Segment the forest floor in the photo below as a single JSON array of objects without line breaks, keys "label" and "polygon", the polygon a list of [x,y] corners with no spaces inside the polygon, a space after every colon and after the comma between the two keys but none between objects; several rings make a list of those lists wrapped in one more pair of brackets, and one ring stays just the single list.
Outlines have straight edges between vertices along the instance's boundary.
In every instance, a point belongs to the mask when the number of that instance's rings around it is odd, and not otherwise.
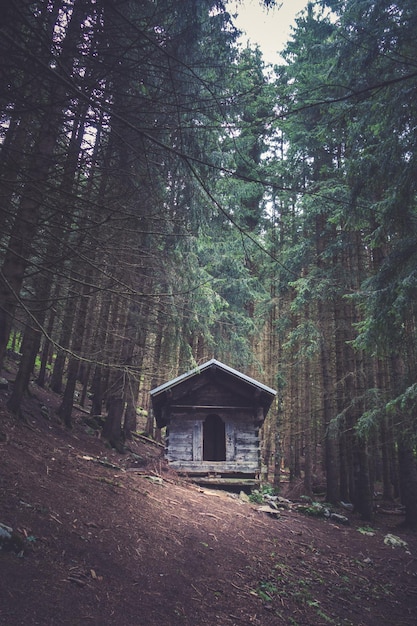
[{"label": "forest floor", "polygon": [[[351,512],[349,526],[306,516],[292,507],[273,517],[259,510],[260,505],[242,501],[234,494],[202,488],[181,479],[167,468],[160,446],[135,438],[124,455],[109,449],[86,423],[86,414],[74,410],[74,428],[67,431],[54,415],[60,398],[33,385],[30,398],[25,401],[22,420],[13,419],[5,410],[6,391],[0,391],[0,522],[13,530],[13,538],[0,549],[0,625],[85,626],[268,626],[291,625],[414,626],[417,622],[417,535],[400,527],[401,516],[377,512],[372,535],[364,535],[364,523]],[[407,547],[393,547],[383,542],[389,532],[407,543]]]}]

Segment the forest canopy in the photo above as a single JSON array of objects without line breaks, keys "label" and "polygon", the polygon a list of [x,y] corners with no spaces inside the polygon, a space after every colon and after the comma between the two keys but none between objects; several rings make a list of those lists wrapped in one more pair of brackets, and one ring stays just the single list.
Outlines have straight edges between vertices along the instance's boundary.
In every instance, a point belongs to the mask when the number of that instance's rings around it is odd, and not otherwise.
[{"label": "forest canopy", "polygon": [[214,1],[10,0],[3,11],[0,71],[0,187],[2,228],[0,235],[0,364],[19,354],[18,369],[8,406],[17,417],[31,380],[63,396],[58,414],[70,428],[73,403],[89,401],[92,415],[103,415],[103,434],[116,446],[137,428],[140,415],[147,415],[146,433],[155,435],[148,390],[214,356],[277,389],[279,397],[263,427],[261,455],[270,481],[279,486],[282,467],[310,494],[324,480],[328,502],[351,502],[365,519],[372,519],[374,492],[402,500],[408,525],[417,526],[417,411],[416,358],[417,228],[416,200],[417,168],[417,5],[411,0],[323,0],[310,3],[298,17],[280,66],[267,67],[258,48],[241,47],[228,4]]}]

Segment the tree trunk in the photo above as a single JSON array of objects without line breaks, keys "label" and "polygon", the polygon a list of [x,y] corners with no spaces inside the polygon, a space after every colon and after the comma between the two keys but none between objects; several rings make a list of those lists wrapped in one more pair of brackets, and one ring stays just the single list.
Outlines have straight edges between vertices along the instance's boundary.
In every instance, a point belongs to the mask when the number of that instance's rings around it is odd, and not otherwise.
[{"label": "tree trunk", "polygon": [[333,427],[332,420],[335,416],[334,411],[334,386],[331,373],[332,369],[331,367],[332,359],[329,342],[332,335],[331,328],[331,322],[323,307],[319,305],[319,316],[322,321],[321,344],[321,362],[323,393],[323,419],[325,430],[325,459],[326,481],[326,501],[333,504],[339,503],[340,497],[339,472],[339,444],[338,435],[335,428]]},{"label": "tree trunk", "polygon": [[109,335],[108,331],[111,300],[110,294],[103,291],[97,304],[99,312],[98,319],[96,320],[97,328],[94,338],[96,360],[97,362],[95,366],[91,384],[92,404],[90,413],[97,416],[102,414],[104,395],[104,375],[102,362],[109,356],[108,343],[109,345]]},{"label": "tree trunk", "polygon": [[[48,88],[48,94],[43,94],[47,99],[49,106],[42,119],[32,126],[39,129],[38,139],[33,148],[29,162],[27,177],[22,189],[19,208],[16,214],[0,275],[0,366],[2,364],[15,311],[18,304],[26,268],[29,264],[32,247],[43,205],[49,172],[54,165],[54,152],[62,130],[65,108],[68,98],[66,83],[52,81]],[[78,42],[82,32],[81,28],[86,18],[87,4],[77,0],[75,4],[63,43],[60,61],[61,67],[71,73]]]},{"label": "tree trunk", "polygon": [[65,311],[61,326],[61,331],[58,343],[59,345],[52,372],[50,386],[51,390],[58,394],[62,393],[64,372],[67,359],[67,349],[69,348],[72,335],[77,303],[76,294],[70,289],[68,298],[66,301]]},{"label": "tree trunk", "polygon": [[102,433],[104,438],[108,440],[111,446],[120,452],[124,452],[124,441],[122,429],[122,422],[124,407],[124,402],[122,397],[110,397],[107,401],[107,414]]},{"label": "tree trunk", "polygon": [[415,451],[413,446],[411,437],[406,438],[400,437],[398,445],[399,473],[400,480],[401,498],[402,502],[405,507],[405,525],[410,528],[417,529],[417,465]]},{"label": "tree trunk", "polygon": [[86,317],[88,305],[87,291],[88,287],[83,284],[80,296],[79,306],[76,318],[75,331],[73,334],[73,340],[71,344],[72,355],[69,362],[67,375],[67,379],[62,402],[58,410],[58,413],[68,428],[72,428],[72,414],[74,395],[82,350],[84,337],[84,322]]},{"label": "tree trunk", "polygon": [[355,509],[360,513],[363,520],[372,522],[374,518],[373,501],[373,492],[369,468],[369,456],[366,442],[359,440],[356,446],[357,454],[357,482],[355,490],[355,497],[354,501]]},{"label": "tree trunk", "polygon": [[126,407],[123,428],[123,435],[126,440],[132,439],[132,432],[135,432],[137,427],[137,400],[139,389],[139,379],[137,376],[135,379],[130,381],[126,388],[127,392],[125,397]]},{"label": "tree trunk", "polygon": [[33,370],[41,339],[41,334],[40,330],[31,326],[27,326],[24,335],[22,346],[22,355],[18,371],[11,395],[7,404],[9,410],[16,415],[19,415],[22,398],[27,390]]},{"label": "tree trunk", "polygon": [[303,431],[304,437],[304,488],[306,495],[312,495],[312,489],[312,423],[311,400],[311,390],[310,369],[309,367],[310,363],[308,360],[304,365],[305,370],[304,373],[304,388],[305,406],[304,410],[305,414]]}]

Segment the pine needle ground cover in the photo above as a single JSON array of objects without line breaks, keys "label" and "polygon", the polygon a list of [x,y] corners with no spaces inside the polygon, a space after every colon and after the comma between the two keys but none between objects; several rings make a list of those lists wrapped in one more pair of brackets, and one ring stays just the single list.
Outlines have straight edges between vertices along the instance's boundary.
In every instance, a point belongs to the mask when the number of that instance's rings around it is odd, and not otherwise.
[{"label": "pine needle ground cover", "polygon": [[[273,517],[260,510],[260,503],[243,501],[222,491],[206,490],[180,479],[165,466],[160,446],[135,439],[124,456],[105,447],[103,441],[85,425],[85,414],[76,413],[72,431],[65,429],[53,415],[60,398],[35,386],[24,407],[25,421],[15,421],[4,408],[6,393],[1,391],[0,522],[12,530],[17,540],[10,549],[0,549],[0,624],[13,624],[153,626],[161,625],[217,626],[249,624],[271,626],[279,624],[377,626],[393,624],[408,626],[415,624],[415,606],[417,594],[417,536],[398,527],[399,517],[379,515],[370,532],[363,533],[363,523],[349,512],[350,526],[304,515],[292,507]],[[388,533],[401,539],[406,545],[383,542]],[[40,407],[49,406],[49,420],[41,412]]]}]

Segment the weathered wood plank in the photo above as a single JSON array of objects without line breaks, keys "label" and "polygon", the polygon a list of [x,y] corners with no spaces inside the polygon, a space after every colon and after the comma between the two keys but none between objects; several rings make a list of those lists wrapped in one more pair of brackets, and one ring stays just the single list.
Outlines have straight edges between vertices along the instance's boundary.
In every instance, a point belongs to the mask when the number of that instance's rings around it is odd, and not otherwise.
[{"label": "weathered wood plank", "polygon": [[244,445],[246,446],[237,446],[236,444],[236,455],[239,455],[238,454],[242,456],[254,454],[258,454],[259,450],[259,446],[258,445],[250,446]]},{"label": "weathered wood plank", "polygon": [[258,447],[260,442],[259,438],[255,437],[251,438],[242,437],[241,438],[239,433],[237,433],[236,436],[236,447],[238,447],[242,449],[247,448],[252,448],[250,449],[256,448]]},{"label": "weathered wood plank", "polygon": [[245,432],[239,429],[236,432],[236,443],[241,444],[251,444],[249,445],[259,442],[259,438],[255,433],[253,429],[252,432],[247,431]]},{"label": "weathered wood plank", "polygon": [[228,421],[225,425],[226,445],[226,459],[231,461],[235,459],[236,449],[235,442],[236,432],[236,428],[233,422]]},{"label": "weathered wood plank", "polygon": [[173,418],[170,423],[170,428],[169,426],[170,433],[173,429],[176,432],[180,432],[184,430],[185,429],[189,429],[194,422],[195,421],[194,419],[190,419],[191,416],[187,416],[187,419],[177,419],[176,415],[174,420]]},{"label": "weathered wood plank", "polygon": [[253,406],[237,405],[222,405],[208,404],[204,405],[190,404],[176,404],[171,406],[171,410],[176,412],[179,410],[183,410],[187,411],[198,410],[210,411],[214,410],[219,411],[219,410],[234,411],[247,411],[253,414]]},{"label": "weathered wood plank", "polygon": [[234,459],[236,463],[254,463],[258,464],[259,462],[259,455],[257,452],[253,452],[250,454],[242,454],[236,453],[235,458],[236,459]]},{"label": "weathered wood plank", "polygon": [[179,444],[191,446],[193,441],[193,431],[191,430],[186,432],[182,433],[181,432],[170,434],[169,439],[170,446]]},{"label": "weathered wood plank", "polygon": [[237,486],[248,487],[258,486],[260,483],[259,479],[255,478],[246,478],[218,477],[194,477],[193,482],[202,485],[234,486],[237,487]]},{"label": "weathered wood plank", "polygon": [[244,461],[240,462],[232,461],[209,462],[203,461],[198,461],[175,460],[170,463],[171,467],[177,471],[189,474],[209,474],[207,473],[220,474],[235,473],[242,474],[256,474],[259,470],[259,466],[258,462],[252,462]]},{"label": "weathered wood plank", "polygon": [[176,456],[176,458],[180,459],[184,458],[188,458],[192,461],[192,450],[191,446],[185,446],[178,445],[174,446],[170,446],[169,450],[169,454],[172,456]]},{"label": "weathered wood plank", "polygon": [[194,461],[201,461],[203,457],[203,423],[200,421],[195,421],[193,429],[193,444],[192,457]]},{"label": "weathered wood plank", "polygon": [[167,459],[171,467],[174,467],[174,463],[192,462],[192,457],[191,452],[190,450],[180,453],[173,451],[169,450],[166,456]]}]

